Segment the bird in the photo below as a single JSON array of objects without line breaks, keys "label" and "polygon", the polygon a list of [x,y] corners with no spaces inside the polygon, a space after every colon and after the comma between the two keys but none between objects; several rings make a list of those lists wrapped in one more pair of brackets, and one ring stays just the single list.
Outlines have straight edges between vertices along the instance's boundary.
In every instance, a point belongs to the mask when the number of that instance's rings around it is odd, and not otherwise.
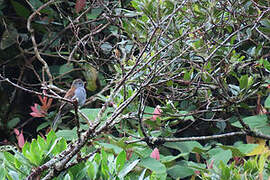
[{"label": "bird", "polygon": [[[70,88],[65,95],[64,98],[72,100],[77,100],[78,105],[79,107],[83,106],[86,100],[86,91],[84,87],[84,83],[85,84],[81,79],[75,79],[72,84]],[[70,103],[66,102],[62,102],[57,114],[54,119],[53,123],[52,124],[52,129],[55,131],[57,127],[58,122],[61,118],[61,117],[67,113],[72,109],[73,109],[73,105]]]}]

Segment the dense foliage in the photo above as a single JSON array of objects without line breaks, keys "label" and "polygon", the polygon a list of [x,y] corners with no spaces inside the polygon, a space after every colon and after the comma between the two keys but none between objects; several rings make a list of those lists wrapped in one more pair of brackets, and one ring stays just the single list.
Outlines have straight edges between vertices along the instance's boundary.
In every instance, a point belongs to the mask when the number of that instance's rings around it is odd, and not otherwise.
[{"label": "dense foliage", "polygon": [[[0,179],[7,179],[188,179],[268,179],[270,174],[269,149],[267,145],[270,138],[269,114],[270,104],[270,61],[270,22],[269,18],[270,2],[261,0],[232,0],[228,1],[208,0],[185,0],[181,1],[165,0],[92,0],[61,1],[55,0],[35,0],[21,1],[0,1],[1,30],[0,53],[0,125],[1,131],[0,138]],[[87,102],[80,110],[74,101],[68,102],[74,106],[74,110],[64,116],[55,133],[50,127],[61,101],[68,101],[61,98],[76,77],[86,80]]]}]

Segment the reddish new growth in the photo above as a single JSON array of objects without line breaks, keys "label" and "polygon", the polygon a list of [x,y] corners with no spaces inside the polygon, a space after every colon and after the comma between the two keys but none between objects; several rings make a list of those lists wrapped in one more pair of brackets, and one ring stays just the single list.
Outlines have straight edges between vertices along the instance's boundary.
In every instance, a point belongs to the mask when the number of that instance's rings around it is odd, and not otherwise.
[{"label": "reddish new growth", "polygon": [[21,132],[17,129],[15,127],[14,132],[16,134],[17,142],[18,140],[18,145],[21,149],[25,143],[24,137],[23,134],[23,130],[21,130]]},{"label": "reddish new growth", "polygon": [[150,156],[152,158],[157,159],[155,160],[160,160],[160,156],[158,148],[155,148],[152,152]]},{"label": "reddish new growth", "polygon": [[157,106],[156,107],[154,110],[153,114],[152,119],[156,121],[157,118],[161,116],[162,112],[162,110],[160,106],[159,105]]},{"label": "reddish new growth", "polygon": [[[52,103],[53,98],[52,100],[52,98],[45,97],[47,96],[41,97],[40,95],[38,96],[40,101],[42,105],[41,107],[39,104],[35,103],[33,107],[32,105],[31,108],[32,112],[30,114],[31,116],[36,117],[46,117],[48,110],[50,107]],[[46,91],[43,91],[44,94],[46,94]]]},{"label": "reddish new growth", "polygon": [[78,13],[83,10],[86,5],[86,0],[77,0],[76,3],[75,7],[76,13]]}]

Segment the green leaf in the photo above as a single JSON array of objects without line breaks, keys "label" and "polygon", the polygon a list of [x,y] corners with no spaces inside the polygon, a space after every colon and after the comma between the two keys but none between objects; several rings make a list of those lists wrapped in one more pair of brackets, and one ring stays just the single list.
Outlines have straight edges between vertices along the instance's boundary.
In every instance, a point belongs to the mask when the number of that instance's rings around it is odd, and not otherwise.
[{"label": "green leaf", "polygon": [[38,135],[37,140],[38,145],[40,149],[40,150],[45,151],[47,150],[47,144],[45,140],[45,139]]},{"label": "green leaf", "polygon": [[91,8],[91,13],[89,13],[88,12],[87,17],[89,20],[94,19],[95,19],[102,13],[103,9],[101,8],[93,8],[92,10]]},{"label": "green leaf", "polygon": [[116,171],[119,172],[123,169],[126,159],[126,153],[123,149],[123,151],[121,151],[118,155],[116,159]]},{"label": "green leaf", "polygon": [[[182,153],[188,153],[192,152],[192,151],[195,147],[199,148],[203,148],[200,143],[199,143],[196,141],[190,141],[186,142],[168,142],[164,144],[164,146],[175,149],[179,150]],[[187,159],[189,157],[187,156],[183,158]]]},{"label": "green leaf", "polygon": [[118,177],[121,179],[125,177],[129,172],[133,170],[133,168],[137,165],[140,160],[138,159],[134,161],[123,168],[119,173]]},{"label": "green leaf", "polygon": [[204,147],[194,147],[192,151],[193,152],[201,154],[201,153],[205,153],[212,148],[210,147],[212,146],[208,146]]},{"label": "green leaf", "polygon": [[159,161],[153,158],[149,157],[142,159],[140,163],[139,164],[144,167],[151,170],[152,171],[153,171],[160,174],[166,173],[166,167]]},{"label": "green leaf", "polygon": [[270,108],[270,93],[266,99],[264,104],[265,108]]},{"label": "green leaf", "polygon": [[28,18],[30,15],[31,14],[29,10],[24,6],[18,2],[13,0],[11,0],[11,3],[14,9],[17,14],[18,15],[22,17]]},{"label": "green leaf", "polygon": [[4,154],[5,159],[11,164],[13,165],[14,164],[14,160],[15,158],[13,157],[15,156],[8,152],[3,152]]},{"label": "green leaf", "polygon": [[231,151],[233,156],[235,157],[235,156],[239,157],[243,157],[247,155],[247,153],[251,152],[256,146],[257,148],[257,145],[255,144],[238,144],[238,146],[234,145],[236,146],[232,146],[220,145],[218,146],[225,150],[229,150]]},{"label": "green leaf", "polygon": [[47,128],[50,124],[51,123],[47,121],[41,124],[37,127],[36,132],[37,132],[45,128],[46,126]]},{"label": "green leaf", "polygon": [[221,160],[224,164],[227,164],[232,157],[232,152],[229,150],[224,150],[220,148],[216,148],[211,150],[210,149],[209,153],[211,157],[208,161],[208,164],[211,164],[213,160],[213,164],[217,166],[217,168],[220,163]]},{"label": "green leaf", "polygon": [[[194,117],[190,115],[188,116],[183,116],[178,118],[184,120],[186,121],[187,120],[195,121]],[[182,115],[189,114],[189,112],[187,111],[179,111],[179,114]]]},{"label": "green leaf", "polygon": [[101,149],[102,158],[101,161],[101,171],[104,177],[104,178],[108,178],[109,176],[109,171],[110,173],[109,169],[108,164],[109,166],[108,160],[108,156],[106,152],[105,153],[104,149]]},{"label": "green leaf", "polygon": [[[96,118],[100,110],[100,108],[90,108],[92,109],[88,108],[87,109],[85,108],[80,110],[82,111],[81,112],[85,114],[88,118],[89,120],[94,121]],[[102,119],[105,119],[108,115],[109,113],[113,112],[114,109],[112,108],[107,108],[104,114],[103,115]]]},{"label": "green leaf", "polygon": [[241,75],[240,82],[240,86],[239,84],[240,89],[242,89],[247,88],[248,84],[248,75],[243,75],[242,77]]},{"label": "green leaf", "polygon": [[32,163],[34,163],[36,165],[40,165],[40,164],[42,160],[43,151],[41,151],[39,147],[36,139],[33,139],[31,144],[30,147],[30,152],[32,156]]},{"label": "green leaf", "polygon": [[268,19],[262,19],[260,22],[262,25],[267,27],[270,28],[270,20]]},{"label": "green leaf", "polygon": [[71,129],[73,130],[59,130],[56,132],[56,136],[58,137],[62,137],[68,141],[71,140],[69,141],[76,139],[77,137],[77,133],[76,128]]},{"label": "green leaf", "polygon": [[56,151],[57,152],[53,154],[57,154],[65,150],[67,147],[66,139],[62,138],[61,138],[57,144],[55,149]]},{"label": "green leaf", "polygon": [[179,158],[180,157],[186,156],[189,154],[187,153],[181,153],[176,156],[169,156],[171,155],[167,156],[164,156],[160,157],[160,161],[163,163],[168,163],[173,161]]},{"label": "green leaf", "polygon": [[[245,156],[249,153],[253,151],[257,146],[258,148],[258,144],[243,144],[243,142],[236,142],[233,147],[238,149],[242,154],[245,154]],[[235,156],[234,151],[232,151],[234,156]]]},{"label": "green leaf", "polygon": [[20,118],[16,117],[17,118],[14,118],[7,122],[9,123],[7,125],[9,129],[13,129],[20,121]]},{"label": "green leaf", "polygon": [[262,59],[263,66],[267,69],[266,70],[270,71],[270,62],[266,59]]},{"label": "green leaf", "polygon": [[[258,130],[265,134],[270,134],[270,127],[268,121],[268,119],[266,115],[254,115],[256,116],[251,116],[244,118],[243,119],[244,123],[245,123],[253,130]],[[238,128],[242,128],[242,126],[239,121],[232,123],[232,125],[238,127]]]},{"label": "green leaf", "polygon": [[194,170],[186,166],[176,165],[168,169],[168,174],[174,178],[175,179],[184,178],[190,176],[194,174]]},{"label": "green leaf", "polygon": [[54,131],[51,130],[47,135],[46,137],[47,141],[48,146],[49,145],[52,145],[55,141],[57,138],[57,136],[56,136]]},{"label": "green leaf", "polygon": [[7,179],[5,178],[6,176],[6,172],[4,168],[4,166],[3,168],[1,164],[0,166],[0,179]]},{"label": "green leaf", "polygon": [[94,162],[89,162],[88,160],[87,165],[88,163],[87,170],[87,175],[88,175],[90,179],[95,179],[96,178],[97,168],[96,163]]}]

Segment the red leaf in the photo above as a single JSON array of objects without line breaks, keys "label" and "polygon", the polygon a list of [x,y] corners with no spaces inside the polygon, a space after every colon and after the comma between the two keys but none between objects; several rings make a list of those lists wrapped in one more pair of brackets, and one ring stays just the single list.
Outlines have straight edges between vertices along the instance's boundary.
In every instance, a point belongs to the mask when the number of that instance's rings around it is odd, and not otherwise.
[{"label": "red leaf", "polygon": [[160,156],[158,148],[155,148],[152,152],[150,156],[151,157],[157,160],[160,160]]},{"label": "red leaf", "polygon": [[14,132],[18,137],[19,133],[20,133],[18,129],[14,128]]},{"label": "red leaf", "polygon": [[35,103],[33,107],[32,105],[31,108],[32,112],[29,114],[33,117],[45,117],[46,116],[46,112],[41,109],[38,108],[38,104]]},{"label": "red leaf", "polygon": [[86,0],[76,0],[76,3],[75,7],[76,13],[78,13],[82,10],[83,10],[86,5]]},{"label": "red leaf", "polygon": [[15,135],[16,133],[17,142],[18,140],[18,145],[21,149],[25,143],[25,142],[23,134],[23,129],[20,133],[19,130],[15,128],[14,131]]},{"label": "red leaf", "polygon": [[[46,114],[47,112],[50,107],[52,103],[53,99],[51,98],[47,99],[49,98],[47,96],[41,97],[43,96],[38,95],[40,101],[42,105],[41,108]],[[44,89],[43,94],[47,94],[45,90]]]},{"label": "red leaf", "polygon": [[154,110],[152,119],[155,120],[157,119],[158,116],[159,118],[162,112],[162,110],[161,110],[159,105],[157,106],[156,107]]}]

